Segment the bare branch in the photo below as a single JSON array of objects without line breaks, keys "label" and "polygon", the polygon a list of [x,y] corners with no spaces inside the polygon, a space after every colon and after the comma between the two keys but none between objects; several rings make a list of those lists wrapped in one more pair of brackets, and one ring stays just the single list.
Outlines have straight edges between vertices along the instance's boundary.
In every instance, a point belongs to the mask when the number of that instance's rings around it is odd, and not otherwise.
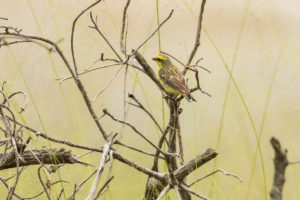
[{"label": "bare branch", "polygon": [[101,90],[92,100],[91,102],[94,103],[99,96],[109,87],[116,78],[120,71],[121,71],[122,67],[123,66],[121,66],[112,78],[104,88],[102,89]]},{"label": "bare branch", "polygon": [[61,198],[64,191],[64,188],[62,188],[60,193],[58,197],[57,196],[57,200],[61,200],[59,199]]},{"label": "bare branch", "polygon": [[104,189],[109,187],[109,183],[113,180],[114,176],[113,176],[108,179],[106,181],[97,194],[95,198],[95,200],[99,198],[105,191],[106,190]]},{"label": "bare branch", "polygon": [[171,188],[169,184],[162,190],[162,191],[159,196],[158,196],[156,200],[159,200],[163,198],[168,192]]},{"label": "bare branch", "polygon": [[[195,42],[194,47],[191,53],[187,63],[187,64],[185,65],[190,66],[191,62],[193,59],[197,50],[200,45],[200,38],[201,34],[202,22],[204,10],[205,5],[206,1],[207,0],[202,0],[201,7],[200,6],[200,11],[198,20],[198,24],[197,29]],[[187,69],[188,68],[186,68],[183,73],[184,74],[186,73]]]},{"label": "bare branch", "polygon": [[153,37],[158,30],[170,19],[172,15],[174,10],[172,10],[166,19],[162,21],[163,22],[159,24],[159,25],[146,40],[141,43],[132,53],[131,55],[135,55],[142,46]]},{"label": "bare branch", "polygon": [[[58,139],[48,136],[45,134],[35,130],[19,122],[15,121],[13,121],[17,124],[29,130],[38,136],[40,136],[50,141],[62,144],[64,144],[71,147],[82,149],[89,150],[102,153],[103,151],[103,149],[99,148],[90,147],[76,144],[63,140]],[[156,179],[162,180],[164,175],[151,170],[136,163],[131,161],[117,153],[118,152],[113,152],[113,157],[121,162],[130,166],[138,170],[139,171],[151,176],[158,178]],[[10,119],[9,117],[8,119],[12,121],[11,117]]]},{"label": "bare branch", "polygon": [[199,182],[204,179],[218,172],[221,172],[225,175],[233,177],[237,179],[242,183],[243,183],[243,182],[242,178],[234,174],[228,172],[222,169],[218,169],[198,179],[192,183],[187,186],[190,187],[196,183]]},{"label": "bare branch", "polygon": [[188,187],[183,184],[180,183],[179,187],[180,185],[180,189],[181,188],[186,191],[194,195],[195,196],[196,196],[201,199],[206,200],[212,200],[204,196],[200,195],[196,193]]},{"label": "bare branch", "polygon": [[162,129],[155,118],[154,117],[140,102],[135,96],[134,94],[128,94],[128,97],[134,100],[138,105],[138,107],[142,109],[153,121],[162,134],[163,134],[163,130]]},{"label": "bare branch", "polygon": [[181,198],[178,186],[177,185],[175,186],[174,187],[178,200],[182,200],[182,198]]},{"label": "bare branch", "polygon": [[123,62],[122,61],[122,59],[116,51],[108,40],[100,30],[97,24],[97,23],[94,18],[91,12],[90,13],[90,18],[93,24],[93,26],[88,26],[91,28],[96,30],[105,41],[117,57],[118,57],[119,61]]},{"label": "bare branch", "polygon": [[0,33],[0,38],[3,37],[7,36],[7,35],[16,37],[17,38],[23,38],[27,39],[36,40],[44,42],[53,46],[63,61],[69,71],[75,82],[83,98],[88,109],[90,114],[102,135],[105,140],[107,136],[107,135],[105,131],[97,119],[97,116],[88,97],[87,93],[81,81],[73,71],[70,64],[61,50],[57,45],[57,44],[47,39],[40,37],[28,35],[26,35],[18,33]]},{"label": "bare branch", "polygon": [[291,161],[293,162],[288,162],[289,165],[300,164],[300,161]]},{"label": "bare branch", "polygon": [[74,49],[74,36],[76,23],[79,18],[88,10],[93,7],[100,2],[102,1],[100,0],[97,1],[82,11],[81,12],[75,19],[73,22],[71,34],[71,50],[73,62],[76,76],[77,76],[78,72],[75,56]]},{"label": "bare branch", "polygon": [[15,92],[8,96],[8,99],[12,99],[11,98],[18,94],[22,94],[24,97],[25,101],[23,105],[22,107],[21,105],[21,109],[19,113],[22,113],[25,109],[26,105],[27,107],[28,102],[28,98],[27,94],[21,91],[17,91],[19,92]]},{"label": "bare branch", "polygon": [[166,156],[177,156],[174,154],[172,154],[164,152],[161,150],[147,138],[139,131],[132,125],[129,123],[116,118],[111,114],[106,110],[108,109],[103,109],[103,112],[107,115],[113,120],[120,123],[124,124],[128,126],[136,133],[145,140],[152,146],[161,153]]},{"label": "bare branch", "polygon": [[[5,186],[8,190],[8,191],[12,191],[12,187],[7,183],[7,179],[5,179],[1,177],[0,176],[0,180]],[[13,195],[17,197],[17,198],[23,200],[27,198],[24,198],[14,192],[13,191]]]},{"label": "bare branch", "polygon": [[105,161],[106,161],[106,157],[109,153],[111,147],[114,142],[114,140],[117,135],[117,134],[112,135],[112,133],[108,138],[105,144],[104,143],[103,153],[100,162],[99,167],[97,171],[97,176],[95,178],[92,186],[88,196],[87,195],[86,200],[93,200],[96,192],[97,187],[98,187],[101,176],[104,169]]},{"label": "bare branch", "polygon": [[[88,73],[94,71],[107,68],[116,66],[124,64],[122,63],[113,63],[115,64],[103,65],[105,66],[100,66],[85,70],[84,72],[78,73],[78,76],[80,76]],[[61,83],[65,81],[74,78],[71,76],[68,76],[66,77],[55,79],[60,81],[58,82]]]},{"label": "bare branch", "polygon": [[123,11],[122,26],[120,38],[120,41],[121,51],[124,52],[122,53],[126,55],[126,47],[125,43],[126,37],[124,40],[124,36],[127,36],[123,33],[125,33],[126,20],[127,12],[130,2],[130,0],[127,0],[127,2],[125,6]]},{"label": "bare branch", "polygon": [[71,196],[66,199],[70,200],[74,200],[75,198],[76,193],[77,193],[84,184],[98,171],[98,169],[96,170],[92,173],[86,178],[85,178],[77,187],[75,183],[75,187],[73,192]]},{"label": "bare branch", "polygon": [[193,171],[217,156],[217,154],[214,150],[209,148],[203,153],[199,155],[195,158],[190,161],[186,164],[174,171],[174,174],[177,180],[179,180],[179,181],[186,177],[189,173],[193,172]]},{"label": "bare branch", "polygon": [[[149,153],[144,151],[130,146],[122,143],[118,141],[117,141],[114,143],[119,145],[135,151],[143,154],[155,157],[157,157],[155,154]],[[159,157],[158,158],[162,159],[166,159],[164,157],[158,156]]]},{"label": "bare branch", "polygon": [[40,171],[43,166],[40,166],[38,169],[38,176],[41,184],[44,190],[44,192],[45,192],[48,199],[49,200],[51,200],[51,197],[46,186],[45,185],[41,177]]},{"label": "bare branch", "polygon": [[[41,162],[45,164],[57,164],[61,163],[72,164],[77,163],[86,165],[86,164],[77,159],[76,158],[76,157],[72,155],[70,151],[66,151],[66,150],[62,148],[62,149],[51,148],[49,149],[37,149],[24,151],[22,154],[22,160],[19,160],[19,166],[37,165]],[[4,159],[0,166],[0,170],[12,168],[16,168],[17,164],[15,160],[15,156],[14,152],[10,152],[5,155],[2,153],[0,153],[0,159]]]},{"label": "bare branch", "polygon": [[287,165],[288,167],[287,150],[282,150],[281,145],[278,139],[274,137],[272,137],[270,141],[275,153],[274,164],[274,169],[273,184],[272,189],[270,193],[270,196],[272,200],[282,200],[282,194],[283,188],[285,181],[285,172]]}]

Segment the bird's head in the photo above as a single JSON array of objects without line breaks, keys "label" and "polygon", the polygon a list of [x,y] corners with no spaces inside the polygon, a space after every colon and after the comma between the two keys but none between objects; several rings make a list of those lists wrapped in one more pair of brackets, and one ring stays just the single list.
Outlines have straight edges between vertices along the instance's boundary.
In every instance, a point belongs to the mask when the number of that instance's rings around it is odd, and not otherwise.
[{"label": "bird's head", "polygon": [[160,66],[158,67],[163,67],[171,64],[171,60],[167,57],[165,56],[159,55],[151,59],[153,60]]}]

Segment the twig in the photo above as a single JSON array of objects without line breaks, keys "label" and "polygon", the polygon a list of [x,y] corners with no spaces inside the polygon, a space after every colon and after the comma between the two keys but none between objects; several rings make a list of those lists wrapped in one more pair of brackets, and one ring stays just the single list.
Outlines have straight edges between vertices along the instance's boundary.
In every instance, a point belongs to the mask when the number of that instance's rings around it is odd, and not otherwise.
[{"label": "twig", "polygon": [[8,20],[8,18],[0,17],[0,20]]},{"label": "twig", "polygon": [[108,179],[106,181],[97,194],[95,198],[95,200],[99,198],[103,193],[105,188],[106,188],[110,187],[108,186],[111,181],[113,180],[114,176],[113,176]]},{"label": "twig", "polygon": [[[149,153],[144,151],[130,146],[125,144],[118,141],[117,141],[114,143],[127,148],[138,152],[146,155],[157,157],[155,154]],[[158,156],[158,158],[162,159],[166,159],[164,157]]]},{"label": "twig", "polygon": [[98,187],[101,176],[104,169],[105,162],[106,160],[106,156],[109,154],[110,150],[111,147],[114,142],[114,140],[117,135],[117,134],[113,135],[110,135],[106,141],[105,146],[104,144],[103,153],[100,162],[99,167],[97,171],[97,175],[94,180],[93,184],[89,193],[89,194],[85,200],[93,200],[96,192],[97,187]]},{"label": "twig", "polygon": [[83,85],[81,81],[73,71],[70,64],[66,58],[62,51],[58,46],[57,44],[47,39],[40,37],[36,36],[26,35],[18,33],[0,33],[0,38],[8,35],[10,36],[14,36],[17,38],[23,38],[27,39],[36,40],[44,42],[53,46],[63,61],[73,78],[75,83],[81,94],[89,111],[89,112],[95,123],[97,127],[102,135],[105,140],[107,136],[107,135],[105,131],[97,119],[97,116],[94,110],[87,94],[87,92]]},{"label": "twig", "polygon": [[300,161],[291,161],[293,162],[288,162],[289,165],[300,164]]},{"label": "twig", "polygon": [[163,134],[163,130],[162,129],[155,118],[154,117],[142,104],[143,103],[139,103],[141,102],[136,98],[134,94],[128,94],[128,97],[134,100],[138,105],[137,107],[138,107],[144,111],[153,121],[162,134]]},{"label": "twig", "polygon": [[[194,47],[191,53],[187,63],[187,64],[185,65],[190,66],[191,62],[193,59],[197,50],[200,45],[200,38],[201,34],[202,22],[204,10],[205,5],[206,1],[207,0],[202,0],[201,7],[200,6],[200,11],[198,20],[198,24],[197,29],[195,42]],[[188,68],[184,68],[186,69],[183,71],[184,76]]]},{"label": "twig", "polygon": [[172,15],[174,10],[172,8],[172,10],[166,19],[161,22],[163,23],[159,24],[159,25],[146,40],[145,40],[133,51],[131,55],[135,55],[142,46],[155,35],[155,34],[161,27],[162,26],[170,19]]},{"label": "twig", "polygon": [[126,40],[126,36],[125,39],[124,38],[125,29],[126,25],[126,20],[127,12],[130,2],[130,0],[127,0],[127,2],[123,10],[122,26],[120,37],[120,41],[121,51],[124,52],[122,53],[126,55],[126,48],[125,41],[123,40]]},{"label": "twig", "polygon": [[89,151],[87,152],[86,152],[80,155],[76,156],[77,160],[78,159],[84,156],[94,152],[95,151]]},{"label": "twig", "polygon": [[122,124],[124,124],[128,126],[136,133],[145,140],[152,146],[161,153],[166,156],[176,156],[175,154],[169,153],[164,152],[154,144],[139,131],[132,125],[129,123],[122,120],[120,120],[116,118],[111,114],[106,110],[108,109],[103,109],[103,112],[107,115],[113,120]]},{"label": "twig", "polygon": [[162,190],[162,191],[159,196],[158,196],[156,200],[159,200],[163,198],[168,192],[171,188],[169,184]]},{"label": "twig", "polygon": [[46,193],[48,200],[51,200],[51,197],[45,185],[42,180],[40,173],[40,171],[43,166],[40,166],[38,169],[38,176],[41,184],[43,188],[45,193]]},{"label": "twig", "polygon": [[7,116],[8,119],[18,125],[30,131],[36,135],[53,142],[67,145],[68,146],[81,149],[89,150],[97,152],[101,152],[104,150],[102,149],[91,147],[76,144],[63,140],[62,140],[52,137],[49,136],[30,127],[23,124]]},{"label": "twig", "polygon": [[[194,88],[190,89],[191,94],[192,93],[198,90],[202,93],[208,96],[209,97],[211,97],[211,95],[207,92],[202,89],[200,85],[199,74],[198,70],[196,68],[195,70],[195,77],[197,84],[198,85]],[[179,101],[183,99],[184,97],[181,95],[178,99],[177,97],[177,101]]]},{"label": "twig", "polygon": [[178,140],[179,152],[179,156],[180,164],[183,165],[184,165],[184,155],[183,151],[184,153],[183,148],[183,144],[182,140],[181,133],[179,130],[177,134]]},{"label": "twig", "polygon": [[[159,141],[158,146],[160,148],[161,148],[164,141],[166,141],[166,136],[169,130],[170,126],[167,126]],[[153,169],[151,170],[158,171],[158,156],[159,158],[160,151],[156,150],[155,157],[152,168]]]},{"label": "twig", "polygon": [[243,182],[242,178],[234,174],[228,172],[222,169],[218,169],[198,179],[192,183],[187,186],[190,187],[196,183],[199,182],[204,179],[218,172],[221,172],[225,175],[230,176],[236,178],[242,183],[243,183]]},{"label": "twig", "polygon": [[[64,191],[64,188],[62,188],[60,193],[58,197],[57,196],[57,200],[61,200],[60,199]],[[52,185],[53,185],[53,184],[52,183]]]},{"label": "twig", "polygon": [[180,183],[179,187],[180,185],[180,189],[181,188],[186,191],[194,195],[195,196],[196,196],[201,199],[206,200],[212,200],[204,196],[198,194],[192,190],[188,187],[183,184]]},{"label": "twig", "polygon": [[78,19],[88,10],[93,7],[100,2],[102,1],[100,0],[97,1],[82,11],[81,12],[75,19],[73,22],[71,34],[71,50],[72,56],[75,72],[76,76],[78,73],[78,71],[75,57],[74,50],[74,40],[75,26]]},{"label": "twig", "polygon": [[178,200],[182,200],[182,198],[181,198],[178,186],[177,185],[175,186],[174,187]]},{"label": "twig", "polygon": [[209,148],[203,153],[199,155],[195,158],[191,160],[187,163],[176,170],[174,172],[176,179],[180,181],[184,179],[189,173],[193,172],[193,171],[217,156],[217,154],[213,149]]},{"label": "twig", "polygon": [[[0,140],[0,146],[7,143],[8,142],[8,138],[3,138],[5,139]],[[0,129],[2,129],[1,126]],[[5,131],[4,128],[3,131]]]},{"label": "twig", "polygon": [[[1,177],[0,176],[0,180],[5,186],[8,190],[9,191],[13,190],[12,189],[12,187],[7,183],[7,179],[5,179]],[[13,195],[17,197],[17,198],[22,200],[27,198],[24,198],[14,192],[13,191]]]},{"label": "twig", "polygon": [[122,59],[116,51],[108,40],[100,30],[97,24],[97,23],[93,17],[92,12],[90,12],[90,18],[94,26],[88,26],[91,28],[96,30],[105,41],[117,57],[118,57],[119,61],[123,62],[122,61]]},{"label": "twig", "polygon": [[17,91],[19,92],[15,92],[8,96],[8,99],[10,99],[16,95],[18,94],[22,94],[24,96],[25,102],[23,105],[22,107],[21,105],[21,109],[19,113],[22,113],[25,109],[26,105],[27,107],[28,102],[28,98],[27,94],[21,91]]},{"label": "twig", "polygon": [[96,170],[92,173],[86,178],[77,186],[76,187],[76,183],[74,189],[73,194],[66,199],[71,200],[75,199],[75,196],[76,194],[85,183],[98,171],[98,169]]},{"label": "twig", "polygon": [[84,71],[88,71],[89,69],[93,67],[94,64],[100,61],[110,61],[116,63],[120,62],[119,61],[119,60],[111,58],[104,58],[104,53],[101,53],[101,54],[100,58],[95,61],[91,64],[90,65],[90,66],[84,69]]},{"label": "twig", "polygon": [[121,71],[122,67],[122,65],[114,75],[112,78],[104,88],[102,89],[101,90],[92,100],[91,102],[94,103],[99,96],[109,87],[116,78],[120,71]]},{"label": "twig", "polygon": [[[2,104],[0,104],[0,113],[6,129],[6,133],[8,133],[9,134],[5,136],[11,138],[11,142],[13,146],[13,151],[11,154],[12,159],[11,160],[15,161],[15,165],[17,172],[16,179],[11,189],[8,193],[7,200],[11,200],[13,197],[14,192],[20,176],[21,171],[20,173],[19,169],[20,165],[20,161],[23,161],[23,159],[19,154],[18,149],[16,144],[15,135],[15,130],[16,128],[15,123],[12,131],[9,121],[3,111],[3,107],[4,108],[10,112],[13,118],[14,118],[14,115],[10,109],[6,106]],[[4,157],[1,158],[0,167],[1,167],[6,164],[6,160],[7,161]],[[6,152],[6,147],[5,149],[5,151],[4,156]]]},{"label": "twig", "polygon": [[[103,69],[115,66],[121,65],[124,63],[113,63],[115,64],[103,65],[105,66],[100,66],[90,69],[86,70],[83,72],[76,74],[79,76],[83,75],[96,70]],[[59,78],[55,79],[59,81],[59,83],[61,83],[65,81],[74,78],[71,76],[66,76],[68,77]]]},{"label": "twig", "polygon": [[[21,126],[30,131],[38,136],[44,137],[43,138],[56,143],[64,144],[71,147],[76,148],[93,151],[102,153],[103,151],[103,149],[101,148],[97,148],[86,146],[76,144],[63,140],[62,140],[48,136],[45,134],[38,131],[19,122],[15,121],[13,122],[17,124],[20,126]],[[116,159],[121,159],[118,161],[120,161],[131,166],[131,165],[135,165],[135,163],[128,160],[124,158],[120,155],[115,152],[114,152],[113,156],[114,155]],[[132,147],[130,147],[127,145],[125,145],[117,141],[116,140],[116,144],[118,144],[133,150],[143,153],[147,155],[153,155],[151,154],[146,152],[142,152],[142,151]],[[12,121],[12,119],[8,117],[8,119]],[[143,170],[143,172],[146,172],[148,170]],[[160,157],[158,158],[162,158],[162,159],[164,158]],[[140,169],[139,167],[136,168]],[[115,156],[116,155],[118,156]]]}]

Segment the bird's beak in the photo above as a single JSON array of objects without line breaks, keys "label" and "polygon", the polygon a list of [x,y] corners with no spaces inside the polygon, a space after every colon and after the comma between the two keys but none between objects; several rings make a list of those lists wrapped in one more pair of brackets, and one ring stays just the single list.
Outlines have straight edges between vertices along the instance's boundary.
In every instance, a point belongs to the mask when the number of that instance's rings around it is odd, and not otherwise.
[{"label": "bird's beak", "polygon": [[155,57],[153,58],[151,59],[155,61],[156,61],[160,60],[159,59]]}]

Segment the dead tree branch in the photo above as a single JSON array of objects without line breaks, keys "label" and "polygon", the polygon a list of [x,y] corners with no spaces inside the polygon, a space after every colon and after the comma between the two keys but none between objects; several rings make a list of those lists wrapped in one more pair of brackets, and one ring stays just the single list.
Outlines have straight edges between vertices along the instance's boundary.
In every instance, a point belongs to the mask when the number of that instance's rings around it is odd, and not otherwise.
[{"label": "dead tree branch", "polygon": [[[31,151],[29,150],[24,151],[21,155],[21,156],[23,160],[19,159],[19,166],[39,165],[41,161],[44,164],[73,164],[77,163],[82,164],[86,164],[79,160],[74,156],[71,153],[71,151],[67,151],[63,148],[59,149],[54,148],[51,148],[47,149],[35,149]],[[5,155],[2,153],[0,153],[0,157],[1,161],[3,158],[3,161],[0,166],[0,170],[2,170],[12,168],[16,168],[17,164],[15,160],[15,154],[14,152],[10,152]]]},{"label": "dead tree branch", "polygon": [[282,200],[282,194],[283,188],[285,181],[285,171],[287,166],[288,166],[287,152],[286,148],[284,151],[281,147],[281,145],[278,139],[274,137],[272,137],[270,141],[275,153],[274,163],[274,167],[273,184],[270,194],[270,196],[272,200]]},{"label": "dead tree branch", "polygon": [[98,187],[101,176],[103,171],[104,171],[104,167],[107,155],[109,154],[112,145],[113,145],[115,137],[118,135],[116,133],[115,135],[111,135],[106,142],[103,149],[103,153],[100,162],[99,167],[97,171],[97,174],[95,178],[89,194],[86,199],[87,200],[93,200],[96,192],[97,187]]},{"label": "dead tree branch", "polygon": [[[204,10],[205,5],[206,1],[207,0],[202,0],[202,1],[199,14],[198,23],[197,29],[195,42],[194,47],[191,53],[187,63],[187,64],[185,65],[190,66],[191,63],[195,55],[197,50],[200,45],[200,38],[201,34],[202,22]],[[184,69],[183,74],[185,74],[188,69],[189,68],[185,68],[185,71]]]},{"label": "dead tree branch", "polygon": [[75,29],[76,23],[81,16],[87,11],[96,5],[100,2],[102,1],[100,0],[97,1],[82,11],[81,12],[75,19],[73,22],[71,34],[71,50],[73,63],[75,71],[76,77],[78,74],[78,69],[75,57],[74,48],[74,39]]}]

